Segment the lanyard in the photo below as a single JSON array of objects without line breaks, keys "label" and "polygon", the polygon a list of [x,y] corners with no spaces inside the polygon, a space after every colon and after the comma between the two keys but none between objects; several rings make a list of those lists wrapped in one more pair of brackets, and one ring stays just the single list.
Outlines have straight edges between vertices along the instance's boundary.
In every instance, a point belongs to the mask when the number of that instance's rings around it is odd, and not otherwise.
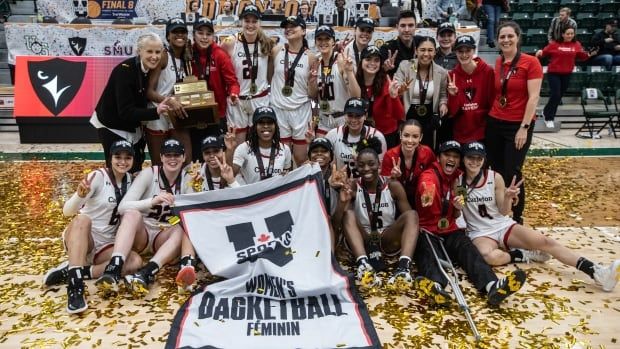
[{"label": "lanyard", "polygon": [[378,231],[377,228],[377,218],[379,214],[380,210],[380,205],[382,188],[383,184],[380,178],[377,179],[377,184],[375,192],[375,197],[374,204],[371,205],[370,196],[367,189],[363,183],[361,183],[362,191],[363,191],[364,199],[366,205],[366,209],[369,219],[371,227],[372,232]]},{"label": "lanyard", "polygon": [[467,189],[467,196],[473,191],[482,176],[482,169],[474,178],[470,185],[467,185],[466,180],[466,175],[467,174],[463,173],[461,181],[461,187]]},{"label": "lanyard", "polygon": [[108,175],[111,181],[114,188],[116,201],[116,207],[117,207],[127,191],[127,187],[128,183],[127,174],[124,175],[121,185],[121,188],[118,187],[113,171],[110,169],[108,169]]},{"label": "lanyard", "polygon": [[195,50],[194,55],[194,59],[195,63],[199,70],[199,75],[200,73],[199,79],[208,81],[207,82],[207,86],[208,84],[209,77],[210,73],[211,61],[211,50],[212,46],[211,45],[207,48],[206,53],[206,68],[204,67],[203,66],[200,59],[199,50]]},{"label": "lanyard", "polygon": [[348,146],[351,147],[362,141],[362,139],[366,138],[367,132],[366,126],[363,126],[361,131],[360,134],[360,140],[356,143],[349,142],[348,138],[349,134],[349,130],[347,126],[346,125],[343,129],[343,143]]},{"label": "lanyard", "polygon": [[331,209],[331,191],[329,183],[329,178],[331,175],[331,169],[328,167],[325,174],[324,175],[324,195],[326,207],[326,211],[329,213]]},{"label": "lanyard", "polygon": [[441,175],[437,169],[433,168],[434,171],[438,179],[440,187],[440,195],[442,199],[441,216],[442,219],[447,218],[448,211],[450,203],[450,197],[451,191],[449,187],[446,193],[444,193],[443,184],[443,179]]},{"label": "lanyard", "polygon": [[[401,177],[401,181],[405,187],[406,189],[406,185],[413,182],[413,177],[417,162],[417,155],[418,157],[417,146],[415,150],[414,148],[414,153],[412,159],[411,166],[408,170],[406,167],[404,155],[402,149],[402,147],[400,151],[400,163]],[[409,171],[409,175],[408,176],[406,175],[407,171]]]},{"label": "lanyard", "polygon": [[176,82],[181,82],[186,75],[186,63],[184,59],[180,58],[181,62],[181,66],[182,70],[180,74],[178,67],[177,69],[176,59],[174,55],[174,53],[169,47],[169,57],[172,61],[173,67],[175,72]]},{"label": "lanyard", "polygon": [[[207,184],[210,191],[216,190],[215,189],[213,179],[209,169],[207,165],[205,163],[205,176],[207,180]],[[225,187],[223,178],[220,177],[219,185],[219,189],[223,189]]]},{"label": "lanyard", "polygon": [[[284,72],[285,86],[294,87],[295,70],[299,62],[305,51],[303,48],[297,53],[295,58],[291,66],[289,66],[289,45],[285,44]],[[292,65],[292,69],[290,69],[291,67]]]},{"label": "lanyard", "polygon": [[422,105],[426,104],[426,97],[430,81],[429,78],[431,76],[432,72],[432,67],[431,67],[426,77],[423,82],[421,78],[420,72],[419,68],[416,74],[416,79],[418,80],[419,92],[419,96],[420,100],[419,104]]},{"label": "lanyard", "polygon": [[161,179],[161,181],[164,186],[164,190],[172,194],[179,194],[181,178],[182,176],[182,172],[181,170],[174,181],[175,191],[173,191],[170,184],[167,179],[164,172],[163,167],[159,167],[159,175]]},{"label": "lanyard", "polygon": [[336,55],[332,54],[329,61],[328,66],[323,66],[324,61],[321,57],[321,98],[323,100],[328,100],[329,98],[329,90],[327,87],[328,82],[328,78],[332,75],[332,69]]},{"label": "lanyard", "polygon": [[144,83],[148,78],[148,72],[146,73],[143,72],[141,62],[139,56],[136,56],[135,63],[136,61],[136,67],[138,74],[138,94],[144,98],[146,98],[145,94]]},{"label": "lanyard", "polygon": [[250,56],[249,47],[247,42],[242,33],[241,37],[246,58],[246,59],[250,60],[252,68],[250,72],[251,82],[253,84],[255,84],[258,68],[258,42],[257,40],[254,44],[254,48],[252,56]]},{"label": "lanyard", "polygon": [[355,64],[357,67],[359,63],[360,53],[358,51],[357,44],[356,46],[356,42],[354,39],[353,44],[353,48],[354,54]]},{"label": "lanyard", "polygon": [[260,151],[260,146],[255,153],[255,155],[259,169],[260,179],[263,180],[272,177],[274,170],[274,165],[276,154],[276,145],[272,145],[270,150],[269,161],[267,170],[266,172],[263,164],[262,155]]},{"label": "lanyard", "polygon": [[511,63],[511,65],[509,71],[508,71],[505,76],[504,69],[504,63],[505,59],[502,55],[502,59],[500,69],[501,85],[502,83],[501,89],[502,87],[501,94],[504,98],[507,94],[507,84],[509,79],[511,78],[515,71],[515,68],[520,58],[521,53],[519,51]]},{"label": "lanyard", "polygon": [[373,93],[373,86],[371,85],[372,86],[365,86],[364,90],[363,88],[362,90],[364,93],[364,97],[368,102],[367,115],[367,119],[368,119],[372,120],[373,112],[374,99],[375,97]]}]

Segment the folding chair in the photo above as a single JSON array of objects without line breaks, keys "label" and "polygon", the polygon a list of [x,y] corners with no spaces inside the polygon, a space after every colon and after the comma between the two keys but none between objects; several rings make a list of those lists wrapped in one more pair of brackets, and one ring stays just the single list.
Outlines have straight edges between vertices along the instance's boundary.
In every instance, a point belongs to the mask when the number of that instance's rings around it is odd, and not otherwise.
[{"label": "folding chair", "polygon": [[615,74],[611,71],[607,71],[604,66],[588,66],[587,70],[590,74],[590,78],[589,82],[588,87],[593,88],[599,89],[605,93],[603,94],[610,96],[614,95],[615,91],[614,87],[614,83],[616,79]]},{"label": "folding chair", "polygon": [[613,118],[617,118],[618,112],[610,108],[610,102],[600,90],[595,88],[586,88],[582,90],[581,97],[581,104],[584,116],[586,120],[575,134],[578,137],[583,138],[598,139],[601,137],[600,132],[607,127],[611,128],[609,133],[613,133],[615,139],[617,138],[616,129]]}]

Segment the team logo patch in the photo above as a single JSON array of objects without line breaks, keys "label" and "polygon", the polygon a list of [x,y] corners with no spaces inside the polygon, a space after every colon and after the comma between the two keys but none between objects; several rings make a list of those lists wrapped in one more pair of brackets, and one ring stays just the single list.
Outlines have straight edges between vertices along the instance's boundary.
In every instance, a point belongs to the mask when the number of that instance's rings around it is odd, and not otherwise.
[{"label": "team logo patch", "polygon": [[32,61],[28,62],[28,70],[30,81],[35,92],[40,100],[44,105],[54,116],[58,116],[71,102],[79,90],[84,79],[86,68],[86,62],[73,62],[57,58],[49,60],[36,62]]},{"label": "team logo patch", "polygon": [[293,258],[293,254],[290,248],[292,241],[292,227],[294,223],[289,210],[264,219],[268,232],[256,232],[252,222],[248,222],[227,226],[226,229],[228,238],[235,248],[238,264],[242,264],[246,262],[254,262],[259,258],[264,258],[281,267],[289,263]]},{"label": "team logo patch", "polygon": [[80,56],[84,53],[86,45],[87,40],[86,38],[76,37],[71,37],[67,40],[69,40],[69,44],[72,51],[76,56]]}]

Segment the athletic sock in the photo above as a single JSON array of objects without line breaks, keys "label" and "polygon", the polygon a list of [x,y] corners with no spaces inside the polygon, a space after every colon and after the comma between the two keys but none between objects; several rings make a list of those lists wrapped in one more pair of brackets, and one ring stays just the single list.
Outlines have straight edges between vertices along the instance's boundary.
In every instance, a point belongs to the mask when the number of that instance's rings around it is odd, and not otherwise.
[{"label": "athletic sock", "polygon": [[411,258],[407,256],[400,256],[398,263],[398,269],[407,270],[411,269],[410,268]]},{"label": "athletic sock", "polygon": [[149,275],[154,275],[159,271],[160,267],[156,261],[150,260],[142,269]]},{"label": "athletic sock", "polygon": [[72,266],[68,268],[68,282],[70,286],[77,286],[82,284],[83,282],[82,267],[78,266]]},{"label": "athletic sock", "polygon": [[510,256],[510,263],[518,262],[522,262],[524,257],[522,251],[519,249],[513,249],[508,252]]},{"label": "athletic sock", "polygon": [[490,281],[485,287],[487,294],[495,284],[498,281]]},{"label": "athletic sock", "polygon": [[576,268],[581,271],[587,274],[592,278],[594,278],[594,264],[590,261],[584,257],[580,257],[577,262],[576,264]]},{"label": "athletic sock", "polygon": [[368,259],[367,255],[360,255],[356,260],[356,264],[359,265],[363,263],[364,264],[368,264]]},{"label": "athletic sock", "polygon": [[86,266],[82,266],[81,269],[83,270],[81,270],[83,278],[83,279],[87,280],[91,280],[92,278],[92,265],[88,265]]}]

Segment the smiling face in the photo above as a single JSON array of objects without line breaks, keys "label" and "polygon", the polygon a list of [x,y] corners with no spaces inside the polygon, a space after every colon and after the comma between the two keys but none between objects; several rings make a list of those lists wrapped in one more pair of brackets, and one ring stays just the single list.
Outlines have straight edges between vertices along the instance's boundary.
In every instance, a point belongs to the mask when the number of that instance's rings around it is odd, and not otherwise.
[{"label": "smiling face", "polygon": [[315,38],[315,44],[321,54],[327,53],[331,53],[332,49],[333,48],[335,43],[333,37],[332,39],[329,35],[323,34]]},{"label": "smiling face", "polygon": [[575,32],[573,28],[567,28],[562,34],[563,42],[572,42],[575,36]]},{"label": "smiling face", "polygon": [[442,169],[445,174],[449,176],[453,174],[457,169],[460,162],[460,155],[458,152],[451,150],[443,152],[439,155],[439,162]]},{"label": "smiling face", "polygon": [[186,46],[188,38],[188,33],[187,29],[177,28],[168,33],[167,39],[171,46],[179,48],[183,48]]},{"label": "smiling face", "polygon": [[285,36],[288,41],[295,40],[299,40],[305,36],[305,31],[301,26],[297,26],[293,24],[287,24],[284,29]]},{"label": "smiling face", "polygon": [[164,170],[170,173],[174,173],[180,170],[184,164],[185,158],[184,154],[170,153],[161,154],[160,159],[161,157],[162,165]]},{"label": "smiling face", "polygon": [[375,180],[378,176],[380,163],[378,157],[374,154],[370,152],[363,152],[357,156],[356,163],[356,167],[361,177],[364,182],[371,182]]},{"label": "smiling face", "polygon": [[331,157],[329,150],[321,146],[317,146],[310,151],[309,155],[310,161],[318,163],[320,167],[324,167],[330,164],[332,160]]},{"label": "smiling face", "polygon": [[361,63],[361,66],[364,71],[370,74],[375,74],[382,68],[381,65],[381,58],[375,55],[371,56],[363,59]]},{"label": "smiling face", "polygon": [[210,27],[206,26],[201,26],[195,31],[194,32],[194,36],[196,43],[199,48],[206,48],[213,43],[214,39],[213,31],[212,31]]},{"label": "smiling face", "polygon": [[219,168],[217,161],[223,162],[224,153],[222,149],[220,148],[211,147],[204,150],[202,152],[203,159],[207,166],[212,169],[216,169]]},{"label": "smiling face", "polygon": [[122,151],[113,155],[112,156],[111,161],[111,165],[114,173],[122,175],[126,173],[130,170],[133,165],[133,156],[129,153],[125,151]]},{"label": "smiling face", "polygon": [[244,35],[249,36],[253,36],[257,35],[257,32],[260,27],[260,25],[259,21],[257,17],[253,15],[246,15],[242,20],[242,27]]},{"label": "smiling face", "polygon": [[418,145],[419,145],[422,138],[422,132],[421,128],[416,125],[405,125],[402,130],[400,140],[401,138],[401,145],[402,149],[409,152],[414,152]]},{"label": "smiling face", "polygon": [[443,49],[451,49],[456,41],[456,35],[454,32],[448,31],[443,31],[438,37],[439,46]]},{"label": "smiling face", "polygon": [[483,156],[477,155],[468,155],[463,158],[463,163],[465,167],[466,170],[471,173],[478,174],[483,165],[485,159]]},{"label": "smiling face", "polygon": [[267,142],[271,142],[274,136],[275,132],[276,125],[273,120],[265,118],[258,120],[256,124],[256,129],[258,134],[259,140]]},{"label": "smiling face", "polygon": [[433,42],[429,41],[425,41],[418,45],[416,50],[418,58],[418,63],[422,65],[427,65],[431,64],[435,56],[436,50]]},{"label": "smiling face", "polygon": [[138,54],[142,63],[144,67],[150,70],[156,68],[159,64],[161,60],[163,49],[162,44],[156,41],[146,41],[142,47],[138,49]]},{"label": "smiling face", "polygon": [[457,58],[460,64],[464,65],[468,64],[472,61],[474,57],[475,51],[473,48],[467,47],[460,47],[460,48],[456,50],[456,52]]},{"label": "smiling face", "polygon": [[500,50],[505,53],[513,53],[517,51],[518,47],[519,37],[516,32],[514,28],[509,26],[505,26],[500,29],[498,37],[498,41]]},{"label": "smiling face", "polygon": [[364,121],[366,120],[366,115],[362,115],[350,114],[351,113],[345,115],[345,121],[350,131],[355,134],[359,134],[359,133],[362,129],[364,125]]},{"label": "smiling face", "polygon": [[355,29],[355,39],[356,43],[363,47],[367,47],[369,43],[372,38],[373,33],[373,29],[364,27],[359,29],[359,27]]}]

